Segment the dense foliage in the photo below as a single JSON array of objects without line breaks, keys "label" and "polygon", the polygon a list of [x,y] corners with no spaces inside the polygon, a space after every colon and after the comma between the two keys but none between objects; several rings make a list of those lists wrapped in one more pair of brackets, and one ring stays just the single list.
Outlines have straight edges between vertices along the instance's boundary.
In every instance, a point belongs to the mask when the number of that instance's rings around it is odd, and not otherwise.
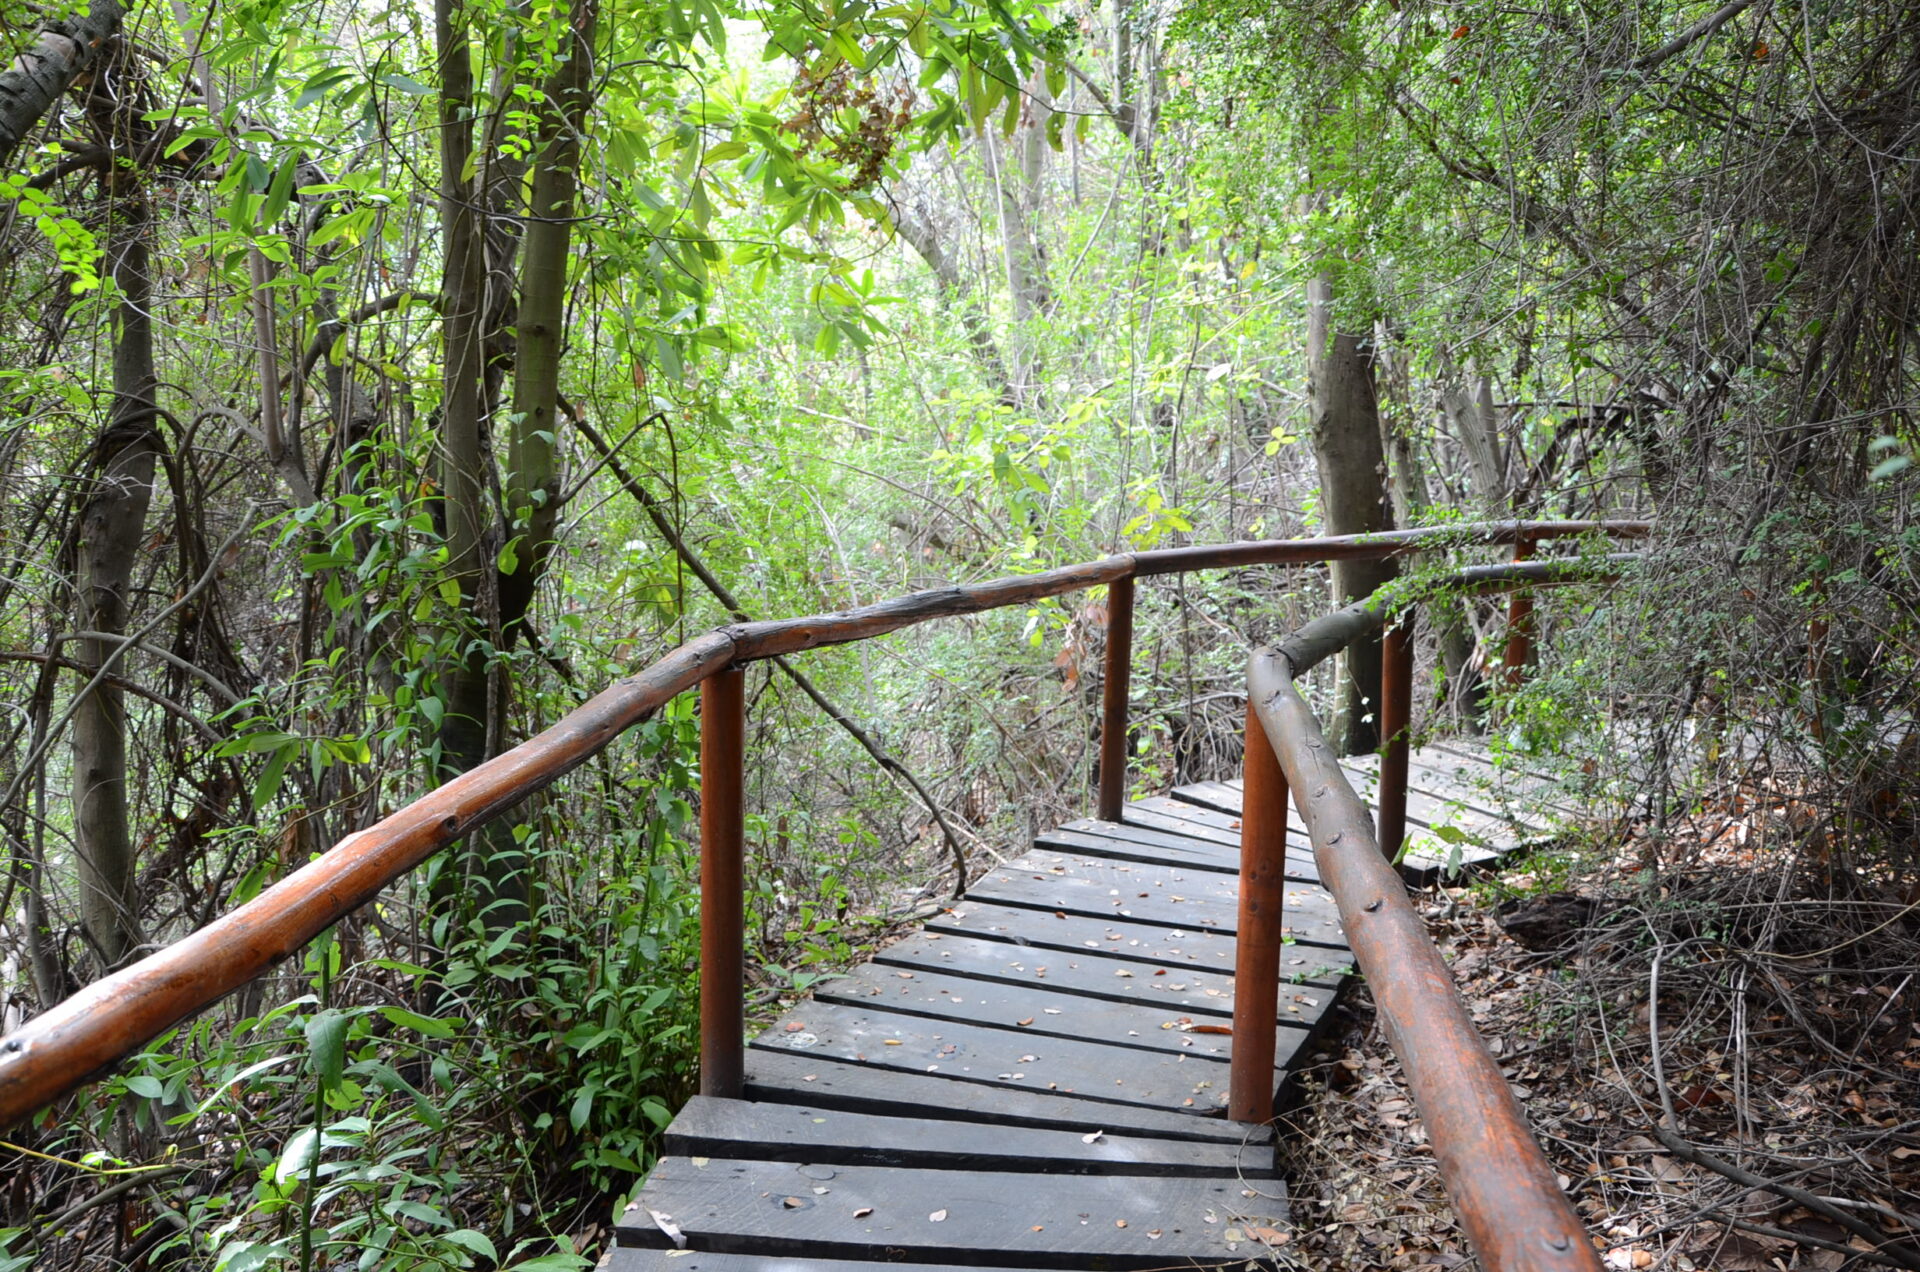
[{"label": "dense foliage", "polygon": [[[1308,361],[1310,293],[1361,366],[1386,457],[1374,497],[1400,521],[1657,512],[1663,565],[1597,615],[1569,602],[1547,671],[1497,715],[1515,742],[1583,735],[1597,714],[1744,723],[1806,762],[1831,813],[1893,855],[1912,852],[1912,807],[1873,802],[1914,758],[1884,722],[1912,719],[1920,605],[1913,486],[1920,20],[1891,4],[1364,3],[743,5],[729,0],[477,0],[383,7],[308,0],[68,6],[0,0],[13,79],[0,80],[0,829],[7,1026],[220,914],[434,784],[529,737],[601,686],[716,622],[814,612],[1141,547],[1336,530],[1317,483]],[[435,862],[285,968],[15,1134],[0,1266],[583,1267],[693,1075],[695,725],[680,701],[490,834]],[[1106,612],[1097,594],[875,641],[750,673],[751,963],[768,1000],[841,963],[989,854],[1087,803]],[[1144,588],[1135,666],[1135,784],[1221,774],[1235,762],[1245,645],[1325,606],[1320,578],[1253,573]],[[1434,623],[1432,695],[1472,728],[1489,603]],[[67,91],[25,111],[21,74],[85,21],[116,26]],[[1659,824],[1683,797],[1664,784],[1633,790],[1632,815]]]}]

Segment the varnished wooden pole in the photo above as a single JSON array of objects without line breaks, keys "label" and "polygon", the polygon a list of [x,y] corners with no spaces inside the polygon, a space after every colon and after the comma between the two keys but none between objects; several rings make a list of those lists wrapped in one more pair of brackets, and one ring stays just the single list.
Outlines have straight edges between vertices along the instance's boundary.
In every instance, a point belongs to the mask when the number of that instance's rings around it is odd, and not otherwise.
[{"label": "varnished wooden pole", "polygon": [[717,1097],[740,1099],[744,1085],[744,983],[743,806],[744,670],[732,666],[712,676],[701,685],[701,943],[700,1006],[701,1028],[701,1094]]},{"label": "varnished wooden pole", "polygon": [[1377,815],[1379,849],[1392,861],[1398,856],[1405,836],[1410,750],[1410,728],[1413,667],[1413,617],[1411,613],[1385,631],[1382,645],[1381,726],[1384,748],[1380,768]]},{"label": "varnished wooden pole", "polygon": [[1121,820],[1127,789],[1127,740],[1134,597],[1134,578],[1125,576],[1109,583],[1107,635],[1097,817],[1113,823]]},{"label": "varnished wooden pole", "polygon": [[[1280,957],[1283,942],[1287,784],[1274,750],[1249,702],[1243,768],[1245,790],[1241,827],[1241,852],[1233,1027],[1230,1055],[1229,1118],[1238,1122],[1265,1123],[1274,1117],[1275,1063]],[[1255,657],[1275,657],[1263,649]]]},{"label": "varnished wooden pole", "polygon": [[[1523,679],[1525,666],[1531,657],[1534,608],[1534,598],[1531,589],[1522,587],[1514,590],[1509,599],[1508,634],[1503,662],[1506,687],[1511,690],[1518,687]],[[1513,561],[1518,562],[1529,560],[1533,555],[1535,540],[1523,534],[1515,540]]]}]

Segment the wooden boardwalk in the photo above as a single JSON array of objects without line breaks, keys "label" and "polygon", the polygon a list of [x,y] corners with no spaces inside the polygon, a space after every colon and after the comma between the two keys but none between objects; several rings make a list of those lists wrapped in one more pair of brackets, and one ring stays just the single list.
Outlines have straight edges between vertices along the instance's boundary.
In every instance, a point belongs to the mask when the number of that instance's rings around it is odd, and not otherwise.
[{"label": "wooden boardwalk", "polygon": [[[665,1155],[620,1221],[608,1272],[796,1272],[907,1263],[925,1269],[1185,1269],[1271,1266],[1290,1233],[1285,1188],[1276,1173],[1273,1130],[1224,1120],[1233,992],[1240,795],[1239,783],[1201,783],[1128,805],[1119,823],[1081,819],[1040,837],[1029,852],[981,876],[962,901],[790,1011],[749,1045],[746,1100],[693,1099],[666,1132]],[[1451,851],[1478,865],[1547,833],[1550,809],[1538,778],[1496,772],[1481,753],[1450,742],[1414,751],[1409,796],[1410,874],[1432,875]],[[1289,831],[1286,947],[1276,1086],[1310,1050],[1353,965],[1330,896],[1319,887],[1310,849],[1297,823]],[[1376,757],[1345,762],[1363,798],[1370,796]]]}]

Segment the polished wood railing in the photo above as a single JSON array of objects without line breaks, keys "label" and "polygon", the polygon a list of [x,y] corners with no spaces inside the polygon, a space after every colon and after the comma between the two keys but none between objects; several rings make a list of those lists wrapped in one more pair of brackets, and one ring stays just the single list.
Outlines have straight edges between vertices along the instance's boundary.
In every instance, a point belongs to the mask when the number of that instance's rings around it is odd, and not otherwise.
[{"label": "polished wood railing", "polygon": [[[1274,1114],[1274,1057],[1284,920],[1287,804],[1290,792],[1308,831],[1321,883],[1334,898],[1346,940],[1367,980],[1389,1041],[1400,1060],[1456,1212],[1483,1266],[1491,1272],[1599,1272],[1599,1260],[1419,917],[1395,866],[1404,841],[1415,606],[1400,594],[1391,610],[1384,596],[1348,606],[1251,655],[1248,675],[1240,897],[1228,1114],[1235,1120],[1266,1123]],[[1294,681],[1326,658],[1385,627],[1380,703],[1383,744],[1375,820],[1355,793]],[[1437,583],[1451,590],[1505,590],[1513,592],[1511,640],[1529,639],[1533,587],[1613,577],[1636,558],[1615,555],[1600,561],[1529,562],[1467,570]],[[1525,663],[1510,643],[1507,666],[1511,675]]]},{"label": "polished wood railing", "polygon": [[1103,817],[1116,820],[1126,792],[1127,679],[1135,579],[1199,570],[1384,558],[1475,545],[1523,545],[1576,535],[1645,536],[1648,522],[1485,522],[1369,535],[1247,542],[1124,554],[1029,575],[919,592],[846,612],[724,626],[686,643],[634,675],[621,679],[538,735],[424,795],[366,830],[349,836],[251,901],[137,963],[95,982],[0,1040],[0,1129],[8,1126],[95,1077],[155,1036],[258,977],[431,856],[511,810],[586,761],[676,695],[699,685],[702,693],[703,1090],[726,1096],[740,1091],[744,941],[741,899],[743,720],[740,667],[749,662],[878,636],[942,617],[983,612],[1100,586],[1108,587],[1109,638],[1098,808]]}]

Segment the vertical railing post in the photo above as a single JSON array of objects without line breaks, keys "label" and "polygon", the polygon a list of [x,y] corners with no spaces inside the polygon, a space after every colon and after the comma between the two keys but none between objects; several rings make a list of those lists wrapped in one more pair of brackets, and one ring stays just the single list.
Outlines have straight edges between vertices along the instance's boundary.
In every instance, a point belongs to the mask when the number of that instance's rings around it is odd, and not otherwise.
[{"label": "vertical railing post", "polygon": [[[1275,1051],[1284,911],[1287,783],[1276,754],[1259,721],[1255,703],[1249,699],[1243,764],[1244,798],[1241,825],[1241,851],[1228,1114],[1235,1122],[1266,1123],[1274,1117]],[[1255,658],[1276,656],[1263,649]]]},{"label": "vertical railing post", "polygon": [[1381,724],[1384,747],[1379,772],[1377,826],[1379,847],[1389,860],[1397,860],[1405,835],[1410,749],[1411,698],[1412,694],[1414,615],[1410,610],[1400,621],[1387,627],[1382,644]]},{"label": "vertical railing post", "polygon": [[700,1091],[705,1096],[741,1098],[744,1086],[744,907],[743,874],[744,842],[743,807],[744,671],[731,666],[706,679],[700,687],[701,853]]},{"label": "vertical railing post", "polygon": [[1127,740],[1134,597],[1134,579],[1130,576],[1112,581],[1108,587],[1108,611],[1097,815],[1103,821],[1120,822],[1127,789]]},{"label": "vertical railing post", "polygon": [[[1524,669],[1531,656],[1534,609],[1534,597],[1531,588],[1517,588],[1510,594],[1507,642],[1503,658],[1505,687],[1510,690],[1518,688],[1524,676]],[[1516,563],[1531,559],[1534,552],[1534,540],[1522,534],[1515,542],[1513,559]]]}]

